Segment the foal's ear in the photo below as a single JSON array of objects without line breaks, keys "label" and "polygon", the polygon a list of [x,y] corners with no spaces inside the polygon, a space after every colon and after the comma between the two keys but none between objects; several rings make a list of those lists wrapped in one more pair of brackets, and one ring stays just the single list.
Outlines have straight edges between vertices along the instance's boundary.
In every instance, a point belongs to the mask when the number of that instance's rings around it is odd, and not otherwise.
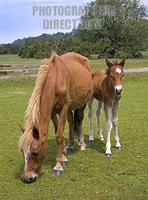
[{"label": "foal's ear", "polygon": [[111,68],[113,65],[113,63],[112,63],[107,59],[105,60],[108,67]]},{"label": "foal's ear", "polygon": [[34,138],[38,140],[39,138],[39,132],[37,128],[35,127],[33,127],[33,132],[32,133]]},{"label": "foal's ear", "polygon": [[119,64],[120,66],[124,67],[125,63],[125,58],[123,59],[122,60]]},{"label": "foal's ear", "polygon": [[25,126],[21,124],[19,124],[19,126],[23,134],[25,131]]}]

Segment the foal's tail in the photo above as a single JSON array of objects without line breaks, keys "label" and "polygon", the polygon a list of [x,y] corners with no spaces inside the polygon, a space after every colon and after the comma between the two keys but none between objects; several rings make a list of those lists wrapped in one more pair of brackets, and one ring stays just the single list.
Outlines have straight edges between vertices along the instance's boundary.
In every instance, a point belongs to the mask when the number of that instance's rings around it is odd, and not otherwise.
[{"label": "foal's tail", "polygon": [[74,111],[74,131],[77,137],[78,136],[80,135],[80,129],[79,131],[80,127],[80,120],[79,109],[78,109]]}]

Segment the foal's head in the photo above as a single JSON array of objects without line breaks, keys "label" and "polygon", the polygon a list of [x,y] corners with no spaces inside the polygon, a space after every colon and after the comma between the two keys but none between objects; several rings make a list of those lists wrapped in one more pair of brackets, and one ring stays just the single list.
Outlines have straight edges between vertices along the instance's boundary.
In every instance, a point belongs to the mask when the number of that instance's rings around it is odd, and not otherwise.
[{"label": "foal's head", "polygon": [[46,140],[41,139],[39,135],[39,131],[34,126],[32,129],[26,130],[21,127],[23,134],[20,139],[19,143],[21,150],[23,154],[24,160],[24,167],[22,175],[22,178],[25,182],[30,183],[31,183],[37,180],[39,171],[40,171],[43,160],[45,157],[47,153],[47,149],[48,149]]},{"label": "foal's head", "polygon": [[107,58],[106,60],[106,63],[108,67],[107,74],[111,81],[114,88],[114,91],[117,96],[120,96],[122,92],[123,88],[122,88],[124,73],[123,68],[125,64],[125,59],[123,59],[120,63],[116,62],[114,63],[110,62]]}]

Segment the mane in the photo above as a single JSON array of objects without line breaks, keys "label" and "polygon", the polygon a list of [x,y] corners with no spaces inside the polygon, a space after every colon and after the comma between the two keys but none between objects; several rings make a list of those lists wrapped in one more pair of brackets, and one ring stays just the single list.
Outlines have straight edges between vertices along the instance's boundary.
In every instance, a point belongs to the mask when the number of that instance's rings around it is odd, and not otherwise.
[{"label": "mane", "polygon": [[43,63],[40,68],[38,73],[34,89],[30,99],[28,105],[25,116],[26,118],[26,129],[24,133],[22,135],[19,140],[19,148],[25,150],[29,147],[33,140],[32,131],[33,126],[34,124],[37,128],[40,117],[40,105],[42,94],[44,87],[48,74],[50,67],[56,55],[56,53],[52,53],[51,57],[48,59],[43,60]]}]

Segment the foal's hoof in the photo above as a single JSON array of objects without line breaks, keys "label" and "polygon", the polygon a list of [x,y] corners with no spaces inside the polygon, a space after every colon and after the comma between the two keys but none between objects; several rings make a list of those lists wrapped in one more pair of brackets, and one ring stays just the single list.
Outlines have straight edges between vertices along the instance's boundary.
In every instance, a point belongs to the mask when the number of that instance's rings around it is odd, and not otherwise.
[{"label": "foal's hoof", "polygon": [[117,150],[121,150],[121,147],[116,147]]},{"label": "foal's hoof", "polygon": [[111,157],[111,154],[109,153],[107,153],[105,154],[107,158]]},{"label": "foal's hoof", "polygon": [[66,152],[69,153],[73,153],[73,147],[71,146],[67,146],[66,148]]},{"label": "foal's hoof", "polygon": [[54,176],[58,176],[62,175],[63,171],[64,170],[59,170],[53,169],[53,174]]},{"label": "foal's hoof", "polygon": [[86,145],[81,145],[80,148],[81,151],[85,151],[86,149]]},{"label": "foal's hoof", "polygon": [[89,142],[90,142],[94,141],[94,137],[92,136],[89,137]]},{"label": "foal's hoof", "polygon": [[99,138],[100,141],[104,141],[104,138],[102,137]]}]

